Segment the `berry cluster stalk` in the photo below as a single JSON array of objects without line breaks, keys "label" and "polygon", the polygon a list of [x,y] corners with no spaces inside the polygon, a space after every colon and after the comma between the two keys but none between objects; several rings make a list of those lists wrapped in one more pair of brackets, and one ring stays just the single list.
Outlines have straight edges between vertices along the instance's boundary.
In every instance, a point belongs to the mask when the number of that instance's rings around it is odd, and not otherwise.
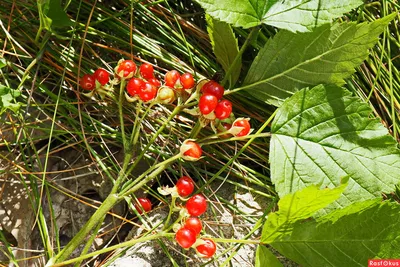
[{"label": "berry cluster stalk", "polygon": [[[71,254],[86,238],[90,232],[104,220],[105,216],[113,207],[127,196],[135,192],[148,182],[153,179],[169,166],[171,163],[180,158],[180,155],[178,154],[170,158],[151,167],[145,172],[134,180],[128,182],[123,186],[124,190],[118,192],[121,188],[121,184],[124,182],[135,167],[143,157],[148,148],[154,143],[157,137],[165,128],[168,124],[183,107],[181,106],[177,106],[172,113],[153,136],[151,140],[134,161],[134,163],[130,165],[133,155],[131,151],[132,144],[128,140],[125,134],[125,131],[123,115],[123,94],[124,83],[122,80],[120,90],[119,89],[118,105],[124,149],[124,159],[122,167],[115,182],[111,192],[86,223],[74,237],[58,254],[54,256],[47,262],[46,266],[53,266],[57,263],[65,261]],[[91,235],[96,235],[98,231],[94,231]],[[83,255],[79,258],[86,258],[87,255]],[[131,134],[134,135],[135,131]]]}]

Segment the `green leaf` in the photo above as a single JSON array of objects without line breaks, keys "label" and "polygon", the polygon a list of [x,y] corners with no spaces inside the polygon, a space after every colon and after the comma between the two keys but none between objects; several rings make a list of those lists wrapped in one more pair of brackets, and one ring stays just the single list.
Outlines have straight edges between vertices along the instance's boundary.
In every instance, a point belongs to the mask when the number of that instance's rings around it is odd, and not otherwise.
[{"label": "green leaf", "polygon": [[6,66],[7,64],[6,60],[4,58],[0,58],[0,69]]},{"label": "green leaf", "polygon": [[53,29],[51,28],[59,27],[72,26],[73,22],[69,18],[61,5],[61,0],[37,0],[38,7],[41,27],[50,31]]},{"label": "green leaf", "polygon": [[397,203],[387,202],[381,203],[375,200],[362,203],[357,203],[343,210],[339,210],[331,214],[327,217],[316,221],[299,222],[295,224],[292,235],[282,236],[274,241],[271,245],[285,256],[297,262],[302,266],[366,266],[368,259],[379,258],[400,258],[400,207]]},{"label": "green leaf", "polygon": [[356,7],[360,6],[363,2],[359,0],[349,0],[345,1],[335,0],[245,0],[238,1],[223,0],[196,0],[206,11],[209,14],[213,17],[231,24],[236,27],[250,28],[261,24],[265,24],[292,31],[298,31],[302,32],[310,30],[317,26],[331,22],[333,18],[336,18]]},{"label": "green leaf", "polygon": [[256,251],[255,267],[266,267],[264,266],[273,267],[283,267],[282,263],[278,260],[276,256],[265,246],[261,245],[259,245]]},{"label": "green leaf", "polygon": [[52,21],[52,27],[61,27],[70,26],[74,25],[74,24],[67,15],[62,6],[61,5],[61,0],[50,0],[50,2],[49,11],[47,15]]},{"label": "green leaf", "polygon": [[378,41],[378,37],[383,31],[387,25],[395,16],[391,15],[382,19],[369,23],[358,24],[352,23],[335,24],[334,26],[327,25],[320,27],[309,33],[296,34],[286,31],[279,31],[274,38],[270,39],[260,51],[250,68],[242,88],[255,97],[275,106],[280,106],[284,100],[298,90],[310,86],[321,84],[332,84],[343,85],[345,79],[349,77],[368,55],[368,50]]},{"label": "green leaf", "polygon": [[261,241],[263,243],[270,243],[280,236],[291,233],[294,222],[311,217],[314,213],[325,207],[340,197],[347,185],[347,180],[343,180],[343,184],[333,189],[319,189],[317,186],[313,185],[298,191],[292,194],[288,194],[281,198],[278,203],[279,209],[278,211],[268,215],[268,219],[264,225],[262,232]]},{"label": "green leaf", "polygon": [[51,27],[52,21],[48,16],[47,18],[47,14],[49,10],[50,0],[37,0],[38,10],[40,22],[40,28],[45,28],[43,29],[51,30]]},{"label": "green leaf", "polygon": [[22,104],[15,101],[17,97],[21,95],[21,94],[18,90],[14,90],[5,86],[0,84],[0,115],[4,112],[8,109],[9,109],[16,113],[19,109],[21,105]]},{"label": "green leaf", "polygon": [[[207,15],[206,18],[208,26],[207,28],[210,38],[213,50],[216,57],[218,61],[222,66],[225,72],[230,68],[239,52],[237,40],[234,34],[230,25],[224,22],[218,21]],[[241,57],[234,65],[229,78],[231,88],[236,82],[239,77],[241,69]]]},{"label": "green leaf", "polygon": [[383,126],[378,119],[370,117],[372,112],[368,104],[362,102],[359,98],[351,96],[349,91],[334,85],[320,85],[310,89],[304,89],[296,93],[280,107],[272,124],[272,132],[270,152],[271,172],[271,178],[279,195],[283,196],[314,184],[320,184],[324,187],[335,187],[341,183],[341,177],[350,177],[349,184],[343,194],[329,209],[347,206],[354,202],[380,197],[382,193],[388,193],[393,192],[400,179],[400,150],[396,148],[397,143]]}]

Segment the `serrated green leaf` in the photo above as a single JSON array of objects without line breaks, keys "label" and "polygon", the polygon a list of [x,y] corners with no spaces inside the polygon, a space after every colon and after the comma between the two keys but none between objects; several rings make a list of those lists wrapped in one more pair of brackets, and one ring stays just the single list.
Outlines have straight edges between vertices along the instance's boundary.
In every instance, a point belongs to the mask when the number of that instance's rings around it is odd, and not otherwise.
[{"label": "serrated green leaf", "polygon": [[352,214],[359,213],[372,207],[378,205],[382,202],[382,198],[381,197],[379,198],[371,199],[359,202],[356,202],[342,209],[337,209],[322,217],[314,218],[316,222],[323,223],[329,221],[333,223],[334,223],[341,218]]},{"label": "serrated green leaf", "polygon": [[340,197],[341,194],[347,186],[347,182],[345,179],[343,184],[333,189],[319,189],[317,186],[313,185],[298,191],[292,194],[288,194],[281,198],[278,203],[279,209],[278,211],[268,215],[268,219],[264,225],[262,232],[261,241],[263,243],[270,243],[280,236],[291,233],[294,222],[311,217],[314,213],[325,207]]},{"label": "serrated green leaf", "polygon": [[14,90],[5,86],[0,84],[0,115],[4,112],[8,109],[9,109],[16,113],[19,109],[21,105],[22,104],[15,101],[17,97],[21,95],[21,94],[18,90]]},{"label": "serrated green leaf", "polygon": [[255,267],[266,267],[264,266],[273,267],[283,267],[282,263],[278,260],[276,256],[265,246],[261,245],[260,244],[257,248],[256,253],[255,263]]},{"label": "serrated green leaf", "polygon": [[247,92],[259,99],[276,106],[280,106],[284,100],[298,90],[310,86],[321,84],[332,84],[343,85],[345,79],[349,77],[368,55],[368,50],[378,41],[378,37],[393,18],[394,14],[370,23],[357,24],[353,23],[346,23],[322,26],[309,33],[296,34],[286,31],[279,31],[274,38],[270,39],[260,51],[250,68],[243,85]]},{"label": "serrated green leaf", "polygon": [[236,27],[250,28],[262,24],[270,25],[295,32],[297,31],[302,32],[310,30],[315,27],[323,24],[330,23],[332,19],[338,17],[354,8],[361,5],[363,1],[357,0],[349,0],[345,1],[335,0],[292,0],[288,1],[284,0],[243,0],[239,1],[223,0],[196,0],[206,11],[207,13],[216,18],[231,24]]},{"label": "serrated green leaf", "polygon": [[341,177],[350,177],[349,184],[341,197],[325,210],[347,206],[352,203],[378,197],[383,193],[393,192],[400,179],[400,150],[396,148],[397,144],[377,118],[370,118],[372,112],[368,104],[353,96],[347,90],[334,85],[320,85],[310,89],[304,89],[296,93],[280,107],[272,124],[271,151],[270,155],[271,169],[271,178],[279,195],[283,196],[314,184],[320,184],[324,187],[334,187],[340,184]]},{"label": "serrated green leaf", "polygon": [[368,201],[367,203],[356,203],[354,207],[350,206],[343,210],[339,210],[325,218],[315,221],[299,222],[295,224],[291,235],[282,236],[274,241],[271,245],[285,256],[295,261],[303,266],[366,266],[368,259],[379,258],[400,258],[400,207],[397,203],[387,202]]},{"label": "serrated green leaf", "polygon": [[[207,15],[206,18],[208,26],[207,28],[211,42],[214,53],[218,61],[222,66],[225,72],[230,68],[239,52],[237,40],[234,34],[230,25],[224,22],[218,21]],[[231,87],[234,85],[239,77],[241,69],[241,57],[235,64],[228,79]]]}]

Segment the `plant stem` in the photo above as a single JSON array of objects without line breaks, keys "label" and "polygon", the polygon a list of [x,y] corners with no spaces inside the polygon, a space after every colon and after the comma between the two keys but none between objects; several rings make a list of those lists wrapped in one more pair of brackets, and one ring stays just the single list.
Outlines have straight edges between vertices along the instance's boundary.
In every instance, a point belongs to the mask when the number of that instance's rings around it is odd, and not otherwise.
[{"label": "plant stem", "polygon": [[132,158],[133,152],[128,150],[124,155],[124,160],[123,165],[120,171],[112,189],[110,193],[110,194],[114,194],[118,192],[119,188],[119,187],[122,182],[129,174],[130,173],[127,169]]},{"label": "plant stem", "polygon": [[[122,199],[126,196],[130,195],[136,191],[149,181],[154,178],[169,166],[170,163],[181,157],[181,156],[182,155],[178,154],[168,159],[153,166],[146,171],[138,177],[127,187],[120,191],[119,198]],[[145,176],[150,172],[151,172],[146,178]]]},{"label": "plant stem", "polygon": [[216,238],[212,238],[215,242],[224,243],[233,243],[252,244],[260,244],[260,240],[256,240],[240,239],[234,239]]},{"label": "plant stem", "polygon": [[166,220],[164,226],[163,230],[167,230],[168,228],[169,222],[171,218],[173,211],[174,207],[175,209],[176,197],[172,197],[171,203],[168,215]]},{"label": "plant stem", "polygon": [[92,257],[97,255],[115,250],[120,248],[129,247],[141,242],[144,242],[152,240],[159,239],[163,237],[173,237],[175,233],[170,233],[162,232],[156,234],[143,237],[142,238],[134,239],[109,247],[84,255],[83,255],[79,257],[55,264],[51,265],[52,267],[63,266]]},{"label": "plant stem", "polygon": [[[264,225],[265,219],[267,216],[275,206],[278,200],[277,196],[273,200],[264,211],[263,217],[262,215],[260,219],[258,219],[254,226],[252,230],[243,237],[244,240],[246,240],[252,236],[256,231]],[[231,249],[228,248],[225,252],[225,253],[229,253],[229,256],[221,266],[225,266],[226,265],[234,258],[238,251],[237,248],[235,251],[231,252],[230,253]],[[236,240],[231,246],[232,249],[235,245],[236,247]],[[262,244],[261,240],[259,240],[258,244]],[[241,243],[242,242],[237,242],[237,243]]]},{"label": "plant stem", "polygon": [[104,201],[96,211],[81,229],[74,237],[64,248],[62,251],[48,261],[46,267],[54,266],[54,264],[58,262],[63,261],[75,250],[86,237],[93,228],[97,226],[107,212],[120,200],[116,194],[110,194]]},{"label": "plant stem", "polygon": [[[132,155],[132,154],[129,150],[125,152],[124,162],[109,196],[104,201],[102,204],[82,228],[68,244],[63,250],[54,257],[50,259],[46,266],[52,266],[52,264],[65,260],[79,245],[84,240],[88,233],[104,219],[104,215],[116,204],[124,198],[122,197],[133,193],[168,167],[171,162],[179,158],[180,158],[180,153],[164,161],[157,164],[149,169],[137,178],[131,186],[125,189],[125,193],[121,192],[121,197],[116,194],[118,192],[120,184],[133,169],[132,167],[127,171]],[[152,140],[153,143],[160,132],[166,127],[167,123],[164,123]],[[180,108],[176,108],[167,121],[169,122],[180,110]],[[119,108],[121,117],[122,107],[122,101],[120,96]],[[126,147],[126,138],[123,130],[124,150]],[[121,118],[121,129],[123,129],[123,119]],[[150,174],[144,179],[143,179],[149,172]],[[125,88],[122,85],[121,88]],[[120,93],[123,93],[121,89]]]},{"label": "plant stem", "polygon": [[118,191],[119,187],[123,180],[131,173],[126,171],[131,160],[133,156],[133,153],[131,147],[132,145],[130,141],[128,144],[128,141],[126,137],[125,129],[123,115],[123,100],[125,85],[125,80],[121,79],[119,95],[118,104],[119,116],[121,128],[121,132],[123,141],[123,146],[124,158],[123,165],[120,171],[112,189],[110,193],[110,194],[114,194]]},{"label": "plant stem", "polygon": [[[153,179],[165,169],[169,166],[170,163],[181,157],[180,154],[178,154],[170,158],[153,166],[140,176],[136,178],[134,182],[139,182],[127,188],[118,195],[114,193],[118,190],[117,182],[114,186],[110,194],[96,211],[81,229],[62,251],[54,257],[50,259],[46,266],[52,266],[56,263],[65,260],[80,244],[83,241],[90,231],[100,223],[101,223],[105,216],[104,215],[115,205],[125,197],[135,192],[139,189],[145,184],[152,179]],[[122,181],[122,177],[124,177],[125,173],[125,169],[127,168],[129,161],[125,160],[117,181],[118,182]],[[145,179],[144,177],[150,172],[151,172]],[[126,160],[129,157],[125,157]]]},{"label": "plant stem", "polygon": [[120,123],[122,139],[123,141],[123,147],[125,154],[126,154],[129,149],[129,145],[127,142],[125,131],[124,119],[123,114],[123,100],[125,85],[125,79],[121,79],[120,86],[118,101],[118,107]]},{"label": "plant stem", "polygon": [[[105,215],[104,215],[100,222],[99,222],[91,236],[83,249],[81,253],[81,257],[82,255],[86,255],[92,245],[95,238],[98,232],[101,227],[103,221],[105,217]],[[81,266],[82,260],[79,260],[74,266],[74,267],[78,267]]]},{"label": "plant stem", "polygon": [[[243,141],[247,139],[254,138],[264,138],[271,137],[271,133],[267,133],[253,134],[241,137],[234,137],[223,139],[215,139],[209,138],[197,141],[199,142],[197,143],[204,145],[208,145],[213,144],[226,142],[233,141]],[[227,133],[220,133],[216,135],[213,136],[219,136]]]},{"label": "plant stem", "polygon": [[142,104],[142,101],[138,101],[136,108],[136,118],[133,127],[130,139],[130,144],[134,147],[136,143],[134,140],[136,139],[136,135],[138,135],[140,130],[140,126],[139,122],[140,112]]},{"label": "plant stem", "polygon": [[201,125],[200,120],[197,120],[196,124],[195,124],[190,133],[189,138],[194,139],[196,139],[197,136],[200,132],[202,128],[201,129]]},{"label": "plant stem", "polygon": [[181,222],[183,217],[181,213],[180,212],[179,216],[172,224],[168,225],[167,224],[166,222],[165,225],[166,226],[167,226],[164,230],[163,228],[164,231],[169,232],[174,226],[176,224]]},{"label": "plant stem", "polygon": [[149,142],[146,146],[136,158],[134,162],[129,168],[127,172],[128,173],[130,173],[137,165],[143,157],[146,152],[156,139],[162,132],[172,119],[181,111],[183,106],[177,106],[173,111],[168,118],[162,125],[158,130],[153,136]]},{"label": "plant stem", "polygon": [[240,59],[241,59],[244,52],[247,48],[249,44],[253,41],[254,37],[257,36],[258,30],[259,32],[259,27],[253,27],[245,42],[240,49],[234,60],[225,74],[224,78],[223,79],[220,83],[221,85],[225,86],[225,85],[235,66]]},{"label": "plant stem", "polygon": [[[131,142],[134,147],[137,143],[139,138],[140,132],[140,126],[143,121],[149,113],[154,104],[149,104],[149,105],[146,110],[142,117],[139,119],[137,119],[138,122],[135,129],[134,133],[132,133],[133,137],[133,138],[130,139],[132,140]],[[136,125],[136,120],[135,123]]]}]

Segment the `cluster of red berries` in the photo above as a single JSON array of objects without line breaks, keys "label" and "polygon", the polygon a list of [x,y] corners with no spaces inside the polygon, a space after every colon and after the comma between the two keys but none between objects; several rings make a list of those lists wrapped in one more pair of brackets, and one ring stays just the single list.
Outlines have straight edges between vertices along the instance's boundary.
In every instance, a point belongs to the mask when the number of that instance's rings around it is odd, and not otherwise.
[{"label": "cluster of red berries", "polygon": [[131,77],[132,75],[136,75],[137,71],[137,67],[133,61],[129,60],[123,60],[117,67],[116,72],[119,77],[130,77],[132,78],[127,82],[126,89],[127,92],[130,97],[139,97],[142,101],[147,102],[154,99],[157,95],[158,89],[161,85],[161,82],[155,78],[154,74],[154,70],[152,65],[147,63],[142,64],[139,68],[139,75],[136,77]]},{"label": "cluster of red berries", "polygon": [[[202,150],[199,144],[189,139],[184,141],[180,149],[180,151],[182,158],[191,161],[196,161],[201,158],[202,154]],[[187,197],[193,192],[194,188],[194,184],[192,180],[188,181],[189,180],[183,178],[179,179],[175,187],[171,191],[165,194],[169,194],[173,192],[177,192],[180,197]],[[144,210],[144,212],[149,212],[152,208],[151,201],[147,198],[137,198],[137,203],[134,205],[139,214],[142,214]]]},{"label": "cluster of red berries", "polygon": [[[200,257],[211,258],[215,253],[217,248],[215,242],[209,238],[199,237],[202,230],[202,222],[198,217],[202,215],[207,209],[207,202],[205,198],[202,194],[195,194],[186,201],[185,208],[186,212],[183,212],[183,218],[175,235],[175,239],[180,246],[185,249],[194,248]],[[183,175],[177,182],[173,188],[169,190],[173,196],[177,194],[180,198],[184,200],[192,194],[194,190],[194,181],[189,177]]]},{"label": "cluster of red berries", "polygon": [[[112,87],[119,83],[126,88],[121,87],[125,92],[125,98],[130,102],[138,100],[145,102],[156,101],[151,103],[162,103],[166,104],[173,103],[177,96],[181,99],[186,98],[186,104],[193,100],[198,100],[198,106],[190,110],[183,110],[198,117],[202,127],[210,123],[214,132],[224,132],[218,136],[224,137],[229,134],[238,137],[246,136],[252,131],[248,118],[236,118],[232,113],[232,103],[228,100],[223,98],[225,91],[223,86],[214,80],[206,80],[200,81],[196,84],[192,74],[188,73],[181,74],[176,70],[169,71],[165,74],[163,82],[157,79],[154,73],[153,65],[144,62],[139,67],[131,60],[125,60],[121,59],[115,69],[115,78],[110,81],[110,74],[104,69],[98,69],[92,74],[85,74],[80,81],[80,85],[83,89],[91,91],[87,96],[92,96],[96,91],[102,97],[107,93],[112,91]],[[194,248],[199,256],[209,258],[215,254],[217,248],[215,242],[211,239],[201,235],[203,227],[202,222],[199,218],[207,209],[207,199],[201,194],[196,194],[187,199],[194,191],[194,181],[189,177],[183,176],[177,182],[173,188],[159,188],[159,192],[164,195],[173,195],[172,210],[176,209],[175,202],[177,198],[186,201],[185,207],[178,207],[180,214],[179,223],[173,225],[175,232],[175,239],[180,246],[185,249]],[[180,147],[180,154],[183,160],[195,161],[200,159],[202,155],[202,150],[199,144],[192,139],[186,139]],[[135,207],[138,213],[149,212],[152,208],[152,202],[147,198],[138,198]]]},{"label": "cluster of red berries", "polygon": [[199,99],[199,109],[201,113],[206,116],[210,119],[216,119],[223,120],[229,118],[232,112],[232,103],[228,100],[222,98],[224,94],[224,88],[220,84],[212,80],[207,82],[201,87],[201,91],[202,95]]},{"label": "cluster of red berries", "polygon": [[[206,258],[212,257],[215,253],[217,248],[215,243],[212,239],[199,236],[203,228],[201,220],[198,217],[205,213],[207,206],[207,199],[201,194],[195,194],[187,200],[183,212],[180,213],[182,217],[181,222],[177,228],[175,235],[175,239],[180,246],[185,249],[194,248],[199,256]],[[176,183],[173,188],[167,188],[159,189],[159,192],[164,195],[168,195],[170,194],[175,198],[179,197],[181,199],[185,201],[193,192],[195,187],[192,179],[187,176],[182,176]],[[138,198],[135,207],[139,214],[145,212],[149,212],[152,208],[152,204],[148,198]]]},{"label": "cluster of red berries", "polygon": [[177,70],[171,70],[166,73],[164,79],[165,82],[165,86],[178,89],[186,89],[184,90],[192,89],[195,85],[195,81],[191,73],[185,73],[181,75],[180,74]]},{"label": "cluster of red berries", "polygon": [[222,121],[230,119],[234,123],[223,122],[218,124],[218,132],[223,132],[227,131],[228,133],[238,137],[246,136],[250,133],[251,127],[248,119],[244,118],[240,118],[235,120],[231,119],[232,109],[232,103],[228,100],[222,98],[224,94],[224,87],[217,82],[212,80],[210,80],[202,85],[200,91],[201,95],[199,99],[198,107],[200,112],[205,119],[212,121],[216,119]]},{"label": "cluster of red berries", "polygon": [[[144,63],[140,66],[139,71],[140,77],[135,77],[129,80],[126,88],[129,96],[127,97],[128,101],[133,101],[132,97],[138,96],[142,101],[147,102],[154,99],[157,95],[157,100],[164,104],[171,103],[175,100],[176,94],[175,90],[189,89],[193,88],[195,84],[192,74],[187,73],[180,75],[178,71],[174,70],[167,72],[164,78],[164,85],[162,86],[161,82],[154,77],[154,70],[151,64]],[[122,62],[119,66],[121,66]]]},{"label": "cluster of red berries", "polygon": [[[126,89],[126,98],[129,102],[133,102],[138,98],[144,102],[148,102],[157,98],[162,103],[172,103],[175,99],[175,90],[185,90],[192,89],[195,85],[195,81],[191,73],[185,73],[181,75],[178,71],[172,70],[166,73],[164,80],[164,85],[155,77],[153,65],[146,63],[141,64],[139,68],[137,66],[132,60],[120,60],[115,69],[116,78],[116,83],[122,79],[127,80]],[[92,90],[97,89],[101,92],[100,87],[106,85],[109,81],[109,73],[103,69],[99,69],[92,75],[86,74],[80,79],[80,84],[83,89],[92,91]],[[95,84],[97,80],[100,84]]]},{"label": "cluster of red berries", "polygon": [[98,87],[106,85],[109,81],[110,80],[109,76],[110,77],[109,73],[105,70],[101,68],[99,68],[92,74],[85,74],[80,80],[80,85],[83,89],[92,91],[93,90]]},{"label": "cluster of red berries", "polygon": [[[134,61],[121,59],[115,68],[116,78],[110,84],[117,84],[122,79],[127,80],[125,96],[128,101],[132,102],[139,99],[145,102],[156,100],[160,103],[169,104],[175,100],[177,95],[187,95],[191,93],[196,84],[192,74],[188,73],[181,74],[176,70],[170,70],[165,74],[163,83],[155,77],[153,65],[146,63],[141,64],[138,68]],[[199,116],[203,126],[207,125],[210,121],[214,131],[223,132],[228,132],[220,137],[228,137],[228,134],[238,137],[247,136],[251,131],[251,127],[248,119],[242,118],[235,119],[232,113],[232,103],[228,100],[223,98],[225,92],[224,87],[214,80],[199,82],[198,86],[193,98],[198,98],[198,108],[191,114]],[[80,81],[81,88],[92,91],[95,90],[102,96],[108,89],[107,83],[110,81],[110,74],[105,70],[101,68],[95,71],[93,75],[85,74]],[[92,97],[92,94],[87,95]]]}]

